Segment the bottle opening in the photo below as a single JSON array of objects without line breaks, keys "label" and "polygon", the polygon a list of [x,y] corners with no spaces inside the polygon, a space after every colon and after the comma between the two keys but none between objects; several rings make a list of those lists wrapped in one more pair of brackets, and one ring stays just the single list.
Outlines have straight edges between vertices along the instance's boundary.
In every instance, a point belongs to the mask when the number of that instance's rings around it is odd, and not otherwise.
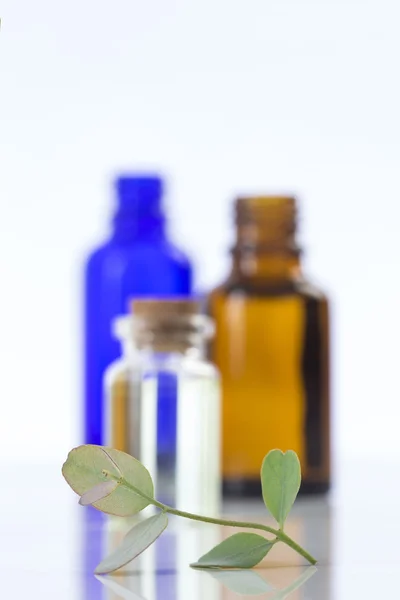
[{"label": "bottle opening", "polygon": [[115,188],[117,193],[119,210],[130,215],[140,217],[161,217],[163,213],[162,199],[164,192],[164,183],[160,176],[151,174],[147,175],[133,175],[125,174],[116,178],[115,183]]},{"label": "bottle opening", "polygon": [[253,197],[241,197],[237,199],[235,206],[235,218],[237,233],[236,242],[233,249],[233,253],[242,253],[250,251],[289,253],[295,255],[301,254],[295,238],[297,222],[297,203],[295,197],[285,196],[255,196]]}]

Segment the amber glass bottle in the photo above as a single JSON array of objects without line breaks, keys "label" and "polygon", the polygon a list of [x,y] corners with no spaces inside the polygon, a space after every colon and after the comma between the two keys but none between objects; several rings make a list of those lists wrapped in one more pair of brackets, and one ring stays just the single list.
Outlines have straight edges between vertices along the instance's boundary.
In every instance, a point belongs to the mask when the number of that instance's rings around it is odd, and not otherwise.
[{"label": "amber glass bottle", "polygon": [[310,493],[325,492],[329,486],[330,468],[328,303],[324,294],[305,279],[300,269],[300,250],[296,243],[296,200],[290,197],[247,197],[236,201],[236,241],[232,251],[232,269],[228,279],[210,294],[210,311],[216,322],[216,335],[211,351],[213,360],[221,371],[223,394],[223,475],[225,496],[256,496],[261,492],[259,474],[263,457],[271,448],[292,449],[298,453],[302,466],[302,491]]}]

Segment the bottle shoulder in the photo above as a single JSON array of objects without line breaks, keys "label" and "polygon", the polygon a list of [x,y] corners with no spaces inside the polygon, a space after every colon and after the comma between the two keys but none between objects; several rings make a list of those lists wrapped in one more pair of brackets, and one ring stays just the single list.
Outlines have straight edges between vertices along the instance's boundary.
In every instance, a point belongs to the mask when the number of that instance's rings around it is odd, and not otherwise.
[{"label": "bottle shoulder", "polygon": [[210,300],[219,296],[238,295],[242,295],[246,297],[269,297],[296,296],[323,301],[327,301],[327,295],[320,287],[307,277],[302,275],[294,278],[283,281],[272,281],[267,279],[255,281],[248,280],[233,276],[228,277],[224,282],[213,289],[210,294]]},{"label": "bottle shoulder", "polygon": [[205,359],[193,359],[188,357],[184,360],[183,365],[187,372],[195,376],[218,380],[220,379],[220,374],[218,368],[211,362]]},{"label": "bottle shoulder", "polygon": [[86,258],[85,264],[87,268],[94,266],[100,262],[102,262],[110,252],[110,242],[105,242],[93,248],[87,253]]},{"label": "bottle shoulder", "polygon": [[165,254],[172,260],[181,265],[182,267],[191,268],[191,262],[187,254],[177,246],[166,239],[163,245],[162,244],[162,249]]},{"label": "bottle shoulder", "polygon": [[107,263],[120,264],[141,263],[145,261],[153,261],[157,260],[175,264],[180,267],[189,269],[191,264],[188,256],[175,245],[166,240],[157,241],[145,240],[137,240],[130,243],[116,243],[111,240],[94,249],[88,256],[86,260],[86,269],[95,268]]},{"label": "bottle shoulder", "polygon": [[139,369],[143,374],[151,375],[158,374],[184,375],[185,376],[202,377],[212,379],[219,379],[219,372],[216,366],[205,358],[196,356],[186,355],[182,355],[178,353],[167,354],[161,357],[159,355],[151,353],[142,353],[138,358],[135,368]]},{"label": "bottle shoulder", "polygon": [[298,281],[297,287],[298,291],[301,295],[319,300],[323,300],[327,301],[328,299],[327,293],[316,283],[312,280],[305,278]]},{"label": "bottle shoulder", "polygon": [[125,356],[121,356],[110,364],[106,369],[104,373],[104,382],[106,386],[109,386],[121,379],[126,379],[131,367],[130,363]]}]

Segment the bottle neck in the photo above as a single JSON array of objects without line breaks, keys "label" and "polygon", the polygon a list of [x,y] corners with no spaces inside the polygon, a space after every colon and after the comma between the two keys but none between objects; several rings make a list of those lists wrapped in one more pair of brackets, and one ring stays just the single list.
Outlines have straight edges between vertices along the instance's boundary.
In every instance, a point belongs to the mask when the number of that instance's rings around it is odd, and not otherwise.
[{"label": "bottle neck", "polygon": [[233,257],[232,274],[240,279],[250,281],[266,281],[270,282],[281,281],[291,281],[298,278],[301,274],[301,266],[299,253],[285,252],[265,252],[255,249],[240,250],[236,249],[233,252]]},{"label": "bottle neck", "polygon": [[298,277],[300,273],[300,249],[296,241],[296,220],[297,212],[295,198],[283,196],[256,196],[252,197],[239,198],[236,202],[235,210],[236,222],[236,242],[232,251],[234,274],[240,278],[248,280],[285,281],[292,280]]},{"label": "bottle neck", "polygon": [[122,353],[124,358],[129,360],[130,361],[137,358],[138,356],[138,351],[131,338],[130,337],[126,337],[126,338],[120,340],[122,349]]},{"label": "bottle neck", "polygon": [[165,220],[163,204],[163,182],[159,176],[150,174],[144,175],[137,175],[128,174],[119,176],[115,182],[117,201],[113,221],[113,240],[120,242],[145,241],[156,242],[165,239]]},{"label": "bottle neck", "polygon": [[112,240],[120,243],[124,243],[146,241],[154,243],[164,241],[166,238],[165,218],[163,216],[151,217],[139,217],[124,214],[118,211],[113,220]]},{"label": "bottle neck", "polygon": [[139,353],[142,357],[149,359],[153,358],[160,363],[165,363],[171,361],[176,362],[188,358],[188,359],[201,360],[205,358],[205,346],[203,342],[187,344],[175,344],[171,345],[170,343],[166,345],[157,342],[152,344],[145,344],[140,348]]}]

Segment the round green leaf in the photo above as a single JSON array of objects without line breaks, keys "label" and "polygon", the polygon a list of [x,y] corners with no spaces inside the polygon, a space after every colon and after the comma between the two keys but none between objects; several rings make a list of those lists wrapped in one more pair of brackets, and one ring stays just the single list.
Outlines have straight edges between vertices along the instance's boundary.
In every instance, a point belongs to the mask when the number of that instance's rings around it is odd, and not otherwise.
[{"label": "round green leaf", "polygon": [[285,453],[276,449],[269,452],[264,459],[262,464],[261,473],[262,493],[265,504],[282,529],[289,512],[295,500],[299,490],[301,481],[301,468],[299,460],[296,453],[290,450]]},{"label": "round green leaf", "polygon": [[260,535],[252,533],[237,533],[226,539],[200,558],[196,563],[190,565],[195,568],[251,568],[260,562],[266,555],[274,544]]},{"label": "round green leaf", "polygon": [[98,565],[95,570],[95,574],[106,574],[117,570],[127,564],[139,555],[155,541],[167,527],[168,519],[165,513],[160,513],[143,521],[136,525],[128,532],[120,546],[109,556]]},{"label": "round green leaf", "polygon": [[[135,487],[151,499],[154,494],[153,482],[147,469],[136,459],[123,452],[105,447],[93,445],[83,445],[72,450],[62,468],[62,472],[66,480],[74,491],[81,496],[99,484],[109,479],[102,471],[106,471],[116,477],[121,478]],[[137,513],[149,505],[149,501],[129,488],[122,481],[115,490],[106,497],[92,505],[103,512],[120,516],[129,516]]]}]

